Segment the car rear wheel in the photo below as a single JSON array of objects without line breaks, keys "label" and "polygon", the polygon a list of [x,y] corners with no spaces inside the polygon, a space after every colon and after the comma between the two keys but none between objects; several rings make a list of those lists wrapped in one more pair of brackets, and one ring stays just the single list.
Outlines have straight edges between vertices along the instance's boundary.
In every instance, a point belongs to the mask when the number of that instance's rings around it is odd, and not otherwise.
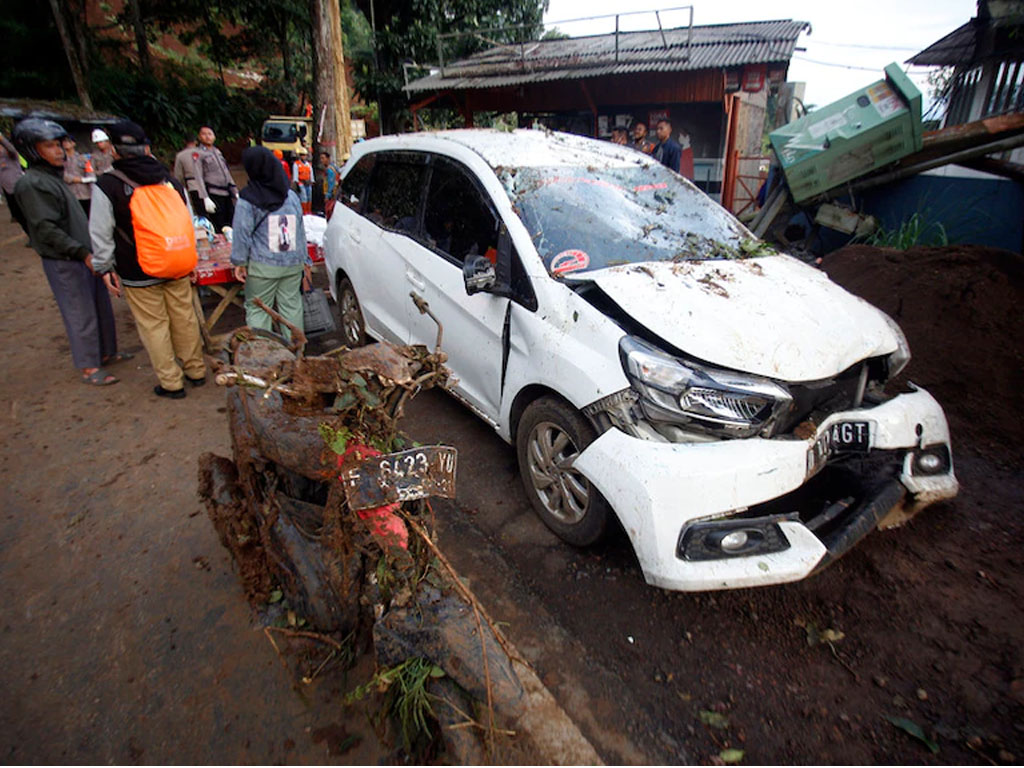
[{"label": "car rear wheel", "polygon": [[563,401],[552,397],[544,397],[533,402],[525,410],[518,425],[516,442],[519,467],[524,486],[533,506],[544,523],[564,541],[579,546],[592,545],[604,535],[610,511],[608,503],[584,475],[573,467],[574,460],[597,437],[592,427],[579,412]]},{"label": "car rear wheel", "polygon": [[342,338],[345,344],[350,347],[357,347],[366,344],[365,326],[360,306],[351,282],[347,277],[339,277],[337,285],[337,302],[340,318],[340,329]]}]

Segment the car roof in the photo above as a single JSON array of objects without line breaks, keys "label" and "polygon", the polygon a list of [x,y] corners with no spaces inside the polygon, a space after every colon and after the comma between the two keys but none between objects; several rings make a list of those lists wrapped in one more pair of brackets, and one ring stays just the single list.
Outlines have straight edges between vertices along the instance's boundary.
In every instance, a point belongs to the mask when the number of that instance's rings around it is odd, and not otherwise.
[{"label": "car roof", "polygon": [[384,144],[410,149],[440,150],[443,142],[455,143],[472,150],[494,169],[505,167],[551,167],[581,165],[619,166],[644,165],[652,162],[650,158],[631,148],[576,135],[545,130],[521,129],[506,131],[491,129],[462,129],[434,132],[423,132],[371,140],[366,143],[374,149],[385,150]]}]

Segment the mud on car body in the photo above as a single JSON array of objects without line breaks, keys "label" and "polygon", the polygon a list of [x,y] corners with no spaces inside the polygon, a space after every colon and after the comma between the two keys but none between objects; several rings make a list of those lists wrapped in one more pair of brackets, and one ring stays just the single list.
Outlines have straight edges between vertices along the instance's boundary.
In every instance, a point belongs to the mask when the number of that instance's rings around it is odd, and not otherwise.
[{"label": "mud on car body", "polygon": [[794,258],[775,253],[689,182],[630,149],[554,132],[470,130],[380,138],[357,145],[343,172],[338,205],[325,237],[326,258],[348,343],[361,344],[366,334],[400,343],[433,343],[437,327],[408,300],[411,292],[444,324],[444,347],[458,382],[451,392],[516,446],[523,483],[539,516],[561,538],[578,546],[593,543],[604,533],[614,513],[627,533],[649,584],[691,591],[771,584],[801,579],[838,557],[874,528],[898,524],[925,506],[957,493],[946,420],[940,405],[922,389],[891,395],[884,387],[910,360],[906,341],[893,320]]}]

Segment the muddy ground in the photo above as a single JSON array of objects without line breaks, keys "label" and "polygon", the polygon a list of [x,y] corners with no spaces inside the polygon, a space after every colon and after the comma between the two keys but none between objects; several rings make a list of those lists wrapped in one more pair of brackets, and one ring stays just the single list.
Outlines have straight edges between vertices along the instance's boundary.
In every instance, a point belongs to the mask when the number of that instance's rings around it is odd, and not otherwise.
[{"label": "muddy ground", "polygon": [[[460,448],[459,496],[455,503],[437,503],[442,545],[563,706],[609,763],[715,762],[724,747],[743,749],[745,763],[1001,763],[1024,758],[1024,531],[1019,431],[1000,431],[1020,409],[1020,388],[998,389],[987,379],[1021,372],[1001,357],[983,355],[987,345],[1006,344],[991,324],[984,333],[961,329],[958,343],[992,363],[938,380],[950,325],[962,316],[938,306],[909,338],[916,355],[908,376],[936,390],[954,422],[954,452],[963,491],[956,501],[929,509],[905,529],[876,533],[830,569],[804,583],[696,596],[647,588],[622,533],[593,550],[574,550],[555,539],[533,514],[519,485],[514,454],[492,431],[438,391],[416,400],[406,427],[417,441],[444,441]],[[115,369],[122,382],[108,389],[77,383],[57,311],[37,260],[13,225],[0,227],[0,313],[7,331],[0,374],[4,395],[3,511],[0,515],[0,582],[7,588],[0,614],[0,718],[4,726],[0,748],[6,762],[374,763],[382,758],[361,710],[341,708],[342,681],[297,692],[249,611],[228,561],[196,499],[196,459],[201,452],[230,453],[222,392],[210,384],[178,402],[152,397],[153,377],[144,353]],[[913,721],[938,745],[937,753],[889,722],[887,715]],[[128,309],[120,302],[116,309],[123,346],[139,350]],[[844,634],[831,644],[807,642],[828,628]],[[1012,306],[992,312],[1011,323],[1019,308],[1019,286]],[[975,285],[983,306],[996,305],[983,280]],[[999,272],[986,278],[1003,290]]]}]

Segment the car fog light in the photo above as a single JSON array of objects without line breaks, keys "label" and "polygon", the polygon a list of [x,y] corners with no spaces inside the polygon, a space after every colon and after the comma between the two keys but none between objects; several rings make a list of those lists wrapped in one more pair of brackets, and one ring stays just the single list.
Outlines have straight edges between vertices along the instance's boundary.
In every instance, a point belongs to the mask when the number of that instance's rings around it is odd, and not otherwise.
[{"label": "car fog light", "polygon": [[746,544],[749,538],[746,531],[739,530],[730,533],[721,538],[720,545],[725,552],[734,552],[743,548]]},{"label": "car fog light", "polygon": [[948,446],[944,444],[934,444],[925,447],[914,453],[912,457],[912,473],[916,475],[936,475],[948,473],[951,468],[951,459]]}]

